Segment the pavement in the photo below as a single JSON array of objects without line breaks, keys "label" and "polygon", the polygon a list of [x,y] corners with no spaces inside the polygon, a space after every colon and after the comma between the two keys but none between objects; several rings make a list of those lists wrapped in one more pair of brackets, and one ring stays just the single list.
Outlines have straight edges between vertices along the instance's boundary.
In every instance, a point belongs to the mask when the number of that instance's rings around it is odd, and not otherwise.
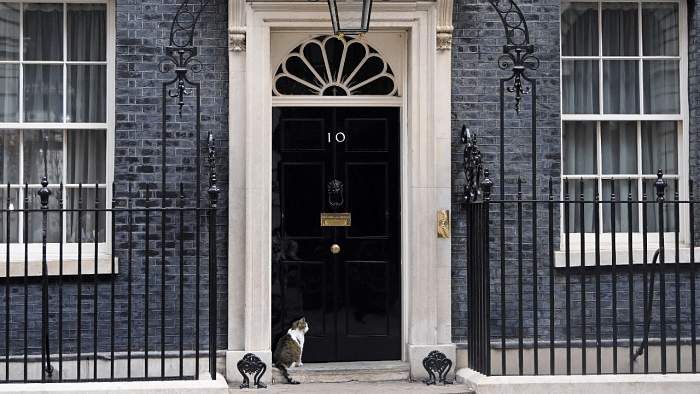
[{"label": "pavement", "polygon": [[[287,393],[312,394],[334,394],[357,393],[393,393],[400,392],[427,393],[474,394],[475,392],[464,385],[456,383],[452,385],[433,385],[429,386],[419,381],[410,382],[406,380],[400,381],[366,382],[355,381],[338,383],[303,383],[298,385],[282,384],[268,384],[267,388],[259,394]],[[246,389],[242,390],[236,387],[229,388],[229,394],[240,394],[254,390],[258,391],[256,388]]]}]

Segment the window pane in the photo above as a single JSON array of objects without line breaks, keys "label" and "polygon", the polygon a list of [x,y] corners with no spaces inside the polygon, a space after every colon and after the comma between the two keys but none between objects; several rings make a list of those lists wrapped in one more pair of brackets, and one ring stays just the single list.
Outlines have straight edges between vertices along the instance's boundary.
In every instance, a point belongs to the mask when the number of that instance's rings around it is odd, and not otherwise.
[{"label": "window pane", "polygon": [[[577,202],[569,205],[568,230],[573,233],[588,232],[593,232],[594,228],[594,213],[595,205],[589,202],[594,201],[595,195],[595,186],[596,180],[589,180],[567,179],[566,182],[568,186],[569,200]],[[587,203],[580,202],[585,200]]]},{"label": "window pane", "polygon": [[643,62],[644,72],[644,111],[648,114],[680,114],[680,102],[679,63],[675,60],[646,60]]},{"label": "window pane", "polygon": [[24,85],[25,121],[30,122],[62,122],[63,85],[63,79],[62,66],[50,65],[25,65]]},{"label": "window pane", "polygon": [[68,4],[68,30],[67,34],[68,54],[68,61],[106,61],[106,4]]},{"label": "window pane", "polygon": [[[99,199],[99,209],[105,208],[107,205],[105,189],[99,189],[97,196],[94,188],[83,188],[82,191],[76,187],[75,189],[66,189],[67,193],[65,203],[67,209],[77,209],[81,208],[86,211],[79,212],[77,211],[66,215],[66,228],[67,242],[76,244],[79,240],[78,234],[81,234],[80,240],[83,242],[94,242],[96,236],[98,242],[105,242],[105,211],[100,212],[90,211],[91,209],[95,209],[95,199]],[[97,231],[95,230],[96,218],[99,222]]]},{"label": "window pane", "polygon": [[679,56],[679,12],[677,3],[642,3],[642,30],[643,52],[644,56]]},{"label": "window pane", "polygon": [[19,114],[19,65],[15,64],[6,64],[4,65],[0,65],[0,122],[19,122],[18,112]]},{"label": "window pane", "polygon": [[671,121],[665,122],[642,122],[642,165],[644,174],[656,174],[659,168],[666,175],[678,175],[678,139],[677,122]]},{"label": "window pane", "polygon": [[63,142],[62,131],[52,130],[24,130],[24,176],[22,181],[31,184],[39,184],[45,175],[50,183],[58,183],[62,181],[63,167]]},{"label": "window pane", "polygon": [[598,8],[597,3],[581,3],[561,2],[561,36],[562,56],[598,56]]},{"label": "window pane", "polygon": [[63,61],[63,5],[50,3],[35,3],[24,5],[24,52],[24,60]]},{"label": "window pane", "polygon": [[[607,201],[611,201],[613,189],[610,188],[614,184],[615,201],[619,201],[623,202],[630,201],[630,191],[631,193],[631,201],[638,201],[638,180],[602,180],[602,193],[601,200]],[[632,232],[639,232],[639,216],[638,214],[639,204],[635,203],[616,203],[615,207],[614,224],[616,233],[625,232],[630,231],[630,224]],[[603,203],[602,209],[603,213],[603,232],[612,232],[612,204],[607,204]],[[631,208],[631,216],[630,213],[630,206]]]},{"label": "window pane", "polygon": [[10,238],[10,242],[19,242],[18,233],[18,220],[20,213],[17,209],[21,208],[18,196],[18,189],[12,188],[9,193],[9,202],[8,199],[8,193],[7,188],[2,188],[0,192],[0,243],[6,243],[8,236],[7,220],[9,214],[10,224],[9,232]]},{"label": "window pane", "polygon": [[604,82],[603,86],[604,98],[604,114],[639,114],[639,85],[638,62],[630,60],[606,60],[603,62],[604,72]]},{"label": "window pane", "polygon": [[636,3],[603,3],[602,16],[602,48],[604,56],[635,56],[638,52],[638,9]]},{"label": "window pane", "polygon": [[102,184],[106,183],[106,171],[104,158],[106,157],[106,139],[104,130],[69,130],[67,143],[68,147],[67,164],[67,184],[76,184],[81,182],[85,184],[93,184],[96,182]]},{"label": "window pane", "polygon": [[106,122],[106,66],[74,65],[76,66],[68,66],[68,89],[69,95],[67,103],[68,122]]},{"label": "window pane", "polygon": [[18,3],[0,3],[0,61],[19,60],[19,14],[20,16]]},{"label": "window pane", "polygon": [[599,114],[599,70],[598,61],[594,60],[564,60],[562,63],[562,111],[566,114]]},{"label": "window pane", "polygon": [[596,122],[574,122],[568,121],[563,123],[562,136],[563,173],[566,175],[587,174],[596,174],[597,150],[596,145]]},{"label": "window pane", "polygon": [[[8,183],[15,184],[19,184],[19,161],[20,137],[18,131],[14,130],[4,130],[0,132],[0,161],[1,165],[0,170],[0,184],[6,185]],[[0,206],[3,204],[0,201]]]},{"label": "window pane", "polygon": [[[648,229],[649,232],[658,232],[660,228],[659,223],[659,204],[646,204],[647,210],[646,214]],[[675,231],[676,227],[674,224],[674,208],[673,204],[664,204],[663,209],[664,231],[667,232]],[[656,188],[654,187],[655,179],[648,179],[643,182],[645,183],[648,200],[657,201],[657,197]],[[674,201],[675,189],[674,180],[670,179],[666,179],[667,183],[664,196],[666,201]],[[674,258],[667,253],[666,256],[667,261]]]},{"label": "window pane", "polygon": [[[43,240],[43,212],[32,212],[27,215],[28,222],[26,223],[27,229],[27,233],[26,242],[31,243],[41,243]],[[61,238],[60,225],[60,212],[49,212],[47,215],[47,242],[54,243],[60,242]],[[38,194],[39,188],[30,188],[28,191],[28,208],[39,210],[41,207],[41,199]],[[59,209],[57,194],[58,189],[52,189],[52,194],[49,199],[49,209]]]},{"label": "window pane", "polygon": [[603,174],[637,174],[637,122],[601,122],[601,148],[602,170]]}]

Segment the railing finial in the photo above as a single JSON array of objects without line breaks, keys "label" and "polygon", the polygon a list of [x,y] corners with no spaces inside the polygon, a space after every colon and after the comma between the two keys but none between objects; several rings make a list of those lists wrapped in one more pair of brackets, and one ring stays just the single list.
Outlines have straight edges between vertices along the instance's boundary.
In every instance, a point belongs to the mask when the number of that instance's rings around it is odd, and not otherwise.
[{"label": "railing finial", "polygon": [[663,173],[661,169],[658,169],[657,176],[658,179],[655,181],[654,186],[657,190],[657,201],[665,201],[664,194],[665,196],[665,190],[667,186],[667,181],[662,178],[663,177]]},{"label": "railing finial", "polygon": [[464,124],[461,131],[461,141],[465,144],[463,162],[464,169],[466,180],[463,193],[463,201],[470,202],[476,201],[482,194],[481,185],[480,181],[483,169],[483,155],[477,145],[476,134],[472,134]]}]

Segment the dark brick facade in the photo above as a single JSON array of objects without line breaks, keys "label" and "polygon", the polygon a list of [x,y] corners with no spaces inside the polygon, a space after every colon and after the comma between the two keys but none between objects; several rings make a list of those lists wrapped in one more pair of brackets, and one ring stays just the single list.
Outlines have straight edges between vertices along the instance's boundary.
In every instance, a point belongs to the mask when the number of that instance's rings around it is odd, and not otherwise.
[{"label": "dark brick facade", "polygon": [[[201,304],[195,302],[196,215],[185,214],[184,292],[180,288],[176,234],[179,229],[176,216],[167,216],[165,241],[160,234],[161,213],[151,213],[149,243],[145,242],[145,215],[136,212],[131,223],[132,239],[128,237],[127,214],[115,215],[115,253],[120,270],[113,282],[109,274],[100,276],[96,286],[93,275],[82,277],[79,294],[78,278],[65,276],[59,291],[59,278],[53,277],[49,279],[51,353],[58,352],[58,307],[62,308],[63,348],[59,350],[66,355],[77,351],[78,303],[82,322],[80,340],[83,354],[93,352],[95,335],[99,352],[109,351],[112,336],[111,311],[115,312],[114,339],[116,352],[127,351],[127,313],[131,301],[132,335],[131,351],[144,351],[145,307],[147,296],[149,301],[149,350],[161,351],[161,299],[165,298],[166,316],[166,350],[176,351],[180,342],[178,309],[182,298],[185,306],[184,349],[195,350],[195,315],[199,312],[201,321],[200,349],[208,348],[208,312],[210,305],[206,287],[201,288]],[[159,62],[164,59],[173,18],[181,2],[170,0],[116,0],[116,123],[114,145],[114,188],[117,202],[131,198],[135,207],[161,207],[162,141],[162,85],[175,77],[174,72],[159,72]],[[218,349],[226,349],[227,332],[228,110],[228,65],[227,0],[212,0],[197,23],[194,44],[199,50],[197,57],[202,63],[201,72],[188,74],[189,80],[201,83],[201,142],[197,144],[195,130],[195,89],[190,90],[180,119],[175,98],[168,98],[166,206],[179,206],[180,182],[184,185],[185,207],[195,206],[196,168],[200,168],[201,207],[210,206],[207,192],[209,175],[207,132],[215,136],[220,195],[217,225],[217,269]],[[29,278],[25,289],[24,279],[13,279],[10,294],[10,344],[12,356],[24,354],[25,298],[28,312],[27,345],[28,354],[41,354],[41,278]],[[206,218],[201,216],[201,265],[207,268],[208,250]],[[4,285],[0,294],[0,305],[4,306],[0,323],[0,350],[5,350],[5,318],[6,293]],[[162,288],[161,259],[163,241],[165,242],[166,284]],[[207,269],[200,269],[202,285],[208,283]],[[198,164],[195,156],[199,145],[201,157]],[[95,312],[98,316],[97,331],[93,324]],[[86,259],[82,264],[93,265],[92,259]],[[146,197],[153,199],[149,205],[144,201]],[[149,286],[146,290],[146,271]]]},{"label": "dark brick facade", "polygon": [[[126,196],[128,183],[133,183],[134,197],[143,197],[146,182],[156,189],[160,189],[161,171],[162,83],[174,79],[174,73],[160,73],[159,62],[165,58],[164,48],[168,46],[173,18],[181,2],[169,0],[117,0],[116,78],[115,187],[118,196]],[[209,169],[206,143],[207,133],[212,132],[215,139],[220,193],[219,204],[217,251],[218,261],[218,343],[220,348],[225,348],[227,327],[227,251],[228,119],[228,67],[227,0],[213,0],[205,9],[196,25],[194,43],[198,50],[197,59],[202,62],[202,70],[198,73],[189,72],[188,79],[201,84],[201,122],[200,163],[196,159],[195,110],[194,89],[186,100],[181,119],[174,98],[168,100],[167,135],[167,195],[174,197],[179,194],[179,182],[185,183],[185,194],[194,198],[196,179],[196,166],[200,167],[200,189],[202,206],[208,206],[207,194]]]},{"label": "dark brick facade", "polygon": [[[504,28],[497,13],[486,1],[455,1],[453,20],[454,30],[452,45],[452,127],[453,194],[452,279],[453,341],[458,343],[466,341],[467,313],[468,305],[466,283],[466,224],[464,211],[458,204],[464,181],[462,161],[464,147],[460,139],[461,126],[466,125],[477,137],[479,146],[484,156],[484,163],[495,183],[494,191],[500,194],[500,184],[505,181],[505,196],[513,196],[517,191],[517,177],[523,180],[523,191],[530,197],[532,188],[531,123],[531,95],[524,96],[520,115],[515,114],[515,94],[505,92],[506,146],[505,169],[507,176],[504,181],[498,179],[500,164],[500,78],[509,78],[513,72],[500,70],[498,61],[502,54],[502,46],[507,43]],[[537,80],[537,152],[536,163],[538,196],[547,196],[549,176],[553,178],[557,195],[560,172],[559,59],[559,1],[527,2],[518,3],[526,17],[531,42],[535,47],[535,56],[541,61],[538,70],[526,72],[526,76]],[[512,266],[507,273],[510,278],[518,275]],[[499,285],[499,277],[492,280],[492,286]]]},{"label": "dark brick facade", "polygon": [[[520,116],[513,111],[514,98],[512,93],[505,92],[505,180],[499,179],[500,110],[499,79],[510,77],[510,71],[501,71],[497,63],[506,42],[504,29],[497,14],[486,1],[455,1],[453,21],[452,74],[453,233],[452,246],[452,330],[454,343],[466,343],[468,300],[466,255],[467,251],[465,212],[459,204],[464,181],[462,160],[464,147],[460,139],[460,128],[464,124],[477,134],[479,147],[485,155],[484,162],[495,184],[494,191],[499,199],[503,183],[506,200],[515,200],[518,176],[522,178],[524,199],[530,199],[532,187],[530,114],[531,97],[525,96]],[[533,288],[539,293],[536,303],[540,320],[538,330],[539,340],[550,340],[549,316],[550,305],[554,301],[555,340],[564,340],[567,334],[564,324],[567,306],[563,299],[567,289],[564,269],[554,269],[554,290],[550,285],[548,216],[545,204],[539,204],[537,226],[537,264],[533,267],[533,251],[532,216],[526,212],[524,218],[525,235],[522,254],[517,251],[516,227],[514,221],[516,205],[506,207],[506,262],[505,277],[501,278],[500,245],[499,215],[492,209],[491,221],[491,327],[494,335],[501,332],[501,279],[506,282],[506,339],[515,341],[519,331],[518,306],[519,254],[523,259],[524,306],[523,329],[526,337],[532,340],[534,328],[533,303]],[[537,80],[537,199],[548,199],[548,179],[552,177],[554,198],[559,200],[561,129],[559,87],[559,1],[517,1],[527,20],[531,42],[540,61],[539,70],[528,71],[526,75]],[[600,287],[605,300],[610,300],[615,276],[620,312],[629,298],[628,266],[621,266],[616,276],[609,267],[602,268],[597,282],[595,268],[574,269],[569,288],[572,295],[570,332],[573,340],[581,338],[581,304],[589,314],[586,323],[587,339],[595,338],[596,286]],[[700,15],[693,4],[689,4],[690,173],[697,186],[699,176],[698,121],[700,106],[698,91],[700,58],[697,52]],[[637,340],[643,329],[642,269],[636,266],[630,276],[633,281],[634,325]],[[689,307],[690,290],[688,266],[683,266],[679,273],[682,285],[680,291],[683,336],[689,335]],[[610,340],[613,334],[611,326],[613,310],[611,303],[605,301],[601,304],[602,340]],[[559,208],[554,211],[554,244],[557,251],[559,242]],[[666,296],[668,305],[675,305],[676,294],[668,287]],[[619,338],[629,338],[629,328],[621,326],[617,334]],[[657,319],[651,328],[653,337],[659,337],[659,324]],[[668,307],[666,316],[675,322],[675,308]],[[668,284],[675,280],[670,268],[666,276]],[[581,282],[586,282],[585,299],[582,303]],[[625,312],[619,315],[619,324],[629,318]],[[700,230],[700,215],[695,213],[696,228]]]},{"label": "dark brick facade", "polygon": [[[694,184],[694,194],[696,198],[700,195],[700,81],[700,9],[694,0],[689,0],[687,4],[688,10],[688,51],[689,105],[690,118],[689,127],[690,131],[689,136],[689,153],[690,177]],[[695,218],[695,228],[700,229],[700,212],[700,207],[696,207]],[[699,229],[695,238],[700,240],[700,231]]]}]

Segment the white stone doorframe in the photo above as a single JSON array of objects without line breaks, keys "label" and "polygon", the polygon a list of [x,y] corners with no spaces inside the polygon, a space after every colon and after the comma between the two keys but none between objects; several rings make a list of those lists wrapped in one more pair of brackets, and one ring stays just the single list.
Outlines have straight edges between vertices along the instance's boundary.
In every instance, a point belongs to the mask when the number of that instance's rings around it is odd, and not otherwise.
[{"label": "white stone doorframe", "polygon": [[[403,31],[407,35],[401,99],[401,168],[402,322],[403,360],[410,362],[412,378],[427,376],[421,361],[433,350],[439,350],[455,361],[455,348],[451,340],[451,239],[437,239],[437,210],[449,210],[451,202],[451,158],[450,131],[451,51],[436,49],[437,2],[374,2],[371,19],[371,30]],[[271,150],[272,100],[270,52],[272,32],[279,30],[332,32],[327,2],[248,2],[229,0],[231,44],[229,59],[230,82],[229,91],[229,186],[228,323],[227,380],[234,382],[242,380],[235,364],[247,353],[254,353],[271,367],[271,300]],[[323,105],[306,95],[303,105]],[[241,34],[245,34],[245,42],[241,46]]]}]

